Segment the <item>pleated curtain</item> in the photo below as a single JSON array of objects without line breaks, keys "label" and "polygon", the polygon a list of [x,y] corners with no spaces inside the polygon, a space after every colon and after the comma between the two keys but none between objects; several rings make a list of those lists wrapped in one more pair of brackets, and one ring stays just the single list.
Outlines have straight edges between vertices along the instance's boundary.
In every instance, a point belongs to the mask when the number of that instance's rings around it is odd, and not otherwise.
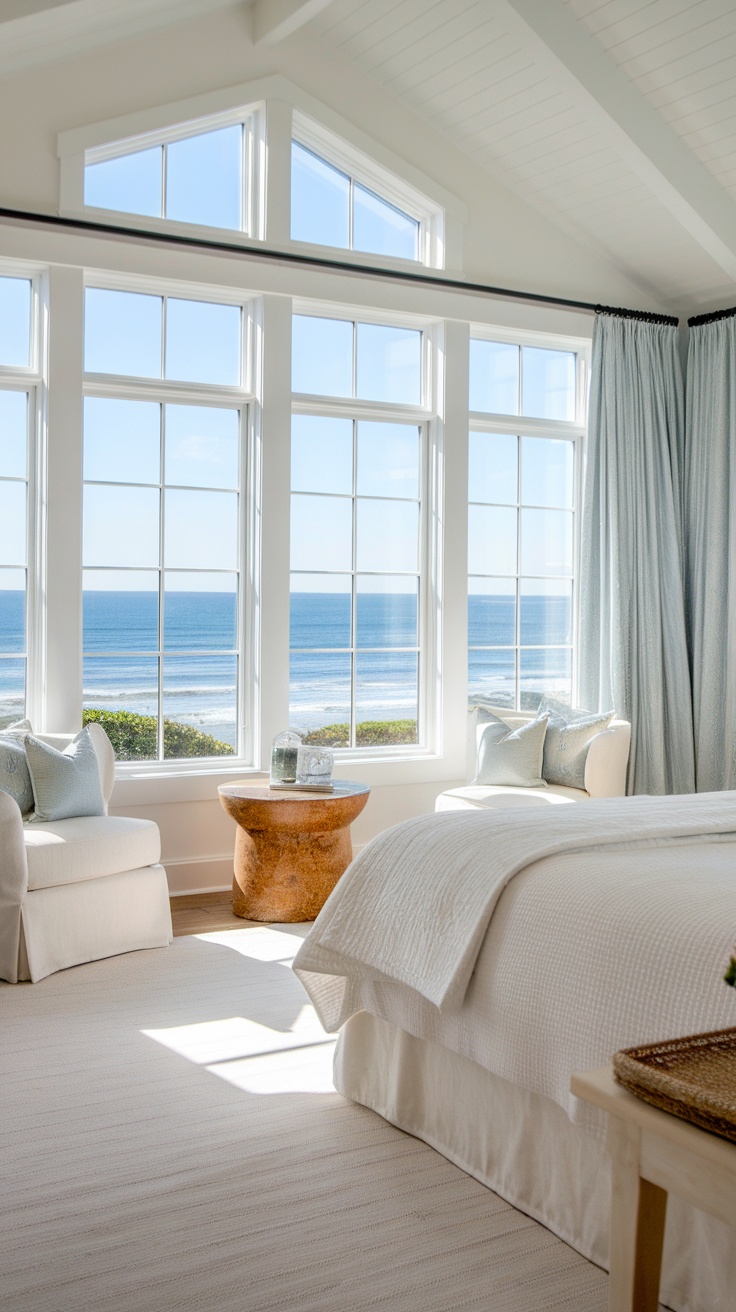
[{"label": "pleated curtain", "polygon": [[579,704],[590,709],[613,709],[633,724],[628,780],[628,793],[671,794],[692,792],[695,783],[692,710],[681,558],[682,526],[680,491],[684,402],[677,327],[605,313],[597,315],[593,343],[589,425],[581,535],[580,652]]},{"label": "pleated curtain", "polygon": [[683,505],[686,609],[692,672],[693,706],[697,790],[705,792],[736,787],[736,321],[732,316],[691,328],[688,347],[686,429],[683,481]]}]

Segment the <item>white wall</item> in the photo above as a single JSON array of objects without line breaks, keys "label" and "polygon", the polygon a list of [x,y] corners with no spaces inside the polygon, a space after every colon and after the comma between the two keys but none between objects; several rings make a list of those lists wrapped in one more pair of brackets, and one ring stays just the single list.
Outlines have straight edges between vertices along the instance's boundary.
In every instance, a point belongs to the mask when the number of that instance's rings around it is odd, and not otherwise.
[{"label": "white wall", "polygon": [[[252,47],[245,13],[227,10],[198,23],[184,24],[38,68],[0,82],[0,206],[51,213],[58,211],[57,132],[276,73],[284,75],[458,196],[469,208],[464,237],[464,276],[471,280],[588,300],[653,308],[650,298],[599,257],[506,191],[353,66],[341,66],[302,32],[274,50]],[[128,245],[0,222],[0,257],[32,259],[70,269],[87,266],[236,285],[278,295],[294,294],[411,310],[453,320],[473,320],[575,334],[589,333],[591,321],[584,316],[465,295],[355,281],[351,277],[250,265],[245,261]],[[201,778],[191,781],[125,781],[115,787],[114,811],[150,817],[159,822],[173,892],[228,885],[234,829],[216,798],[216,778]],[[428,767],[426,762],[393,769],[352,765],[337,772],[371,783],[374,793],[353,831],[356,845],[405,817],[431,810],[438,791],[461,782],[465,714],[463,676],[457,667],[444,694],[456,721],[451,751]],[[447,484],[449,497],[464,496],[463,471]],[[454,544],[461,564],[463,544]],[[462,429],[462,413],[453,420]]]}]

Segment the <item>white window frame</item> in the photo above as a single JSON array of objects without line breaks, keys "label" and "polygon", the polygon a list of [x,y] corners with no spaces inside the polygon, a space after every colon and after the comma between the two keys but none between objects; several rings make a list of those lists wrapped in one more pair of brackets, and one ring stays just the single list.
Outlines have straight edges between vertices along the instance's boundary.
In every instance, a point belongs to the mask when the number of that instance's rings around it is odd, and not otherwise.
[{"label": "white window frame", "polygon": [[[351,233],[354,183],[358,183],[387,203],[415,220],[419,225],[416,260],[382,254],[341,248],[344,255],[357,256],[366,261],[377,260],[398,266],[443,268],[444,262],[445,238],[444,210],[398,176],[301,111],[294,109],[292,117],[292,140],[350,178]],[[324,250],[329,244],[306,243],[292,239],[298,248]]]},{"label": "white window frame", "polygon": [[[542,437],[571,441],[574,452],[572,595],[571,670],[571,698],[574,705],[577,696],[580,634],[579,625],[580,531],[582,504],[584,447],[587,424],[587,381],[589,373],[591,345],[590,340],[529,331],[521,331],[470,324],[470,341],[479,340],[513,345],[572,352],[576,354],[575,417],[572,421],[552,420],[520,415],[496,414],[480,411],[469,411],[468,442],[471,432],[512,433],[520,437]],[[515,671],[515,710],[520,710],[521,683],[520,664],[521,645],[519,593],[520,579],[518,549],[517,544],[517,572],[506,577],[516,580],[516,604],[515,637],[513,648]],[[473,503],[468,488],[468,505]],[[471,648],[468,641],[468,669]],[[568,644],[547,644],[556,648]]]},{"label": "white window frame", "polygon": [[[468,207],[451,192],[279,74],[59,133],[56,148],[60,161],[60,215],[102,222],[133,229],[167,232],[247,246],[259,243],[324,259],[327,252],[350,263],[372,265],[379,261],[391,267],[416,271],[419,266],[462,270],[462,235]],[[252,121],[251,180],[252,213],[247,231],[214,228],[84,205],[84,162],[95,162],[237,122]],[[291,241],[291,145],[294,135],[308,147],[419,221],[423,231],[419,261]]]},{"label": "white window frame", "polygon": [[[46,300],[45,270],[42,266],[0,261],[0,276],[28,280],[31,285],[31,308],[29,358],[29,366],[0,365],[0,390],[22,392],[28,394],[27,417],[27,463],[25,481],[26,487],[26,522],[25,705],[25,715],[37,724],[42,714],[44,646],[44,616],[41,600],[44,594],[43,560],[45,437],[46,374],[48,316],[45,312]],[[19,659],[16,653],[7,653],[9,659]]]},{"label": "white window frame", "polygon": [[[147,226],[154,225],[186,232],[205,234],[215,232],[236,236],[257,237],[260,230],[262,208],[259,170],[261,159],[258,143],[263,130],[261,121],[263,106],[253,106],[175,125],[165,131],[154,131],[86,150],[84,154],[84,167],[121,158],[155,147],[164,147],[172,143],[190,139],[226,127],[241,126],[243,130],[243,143],[241,207],[242,223],[240,229],[222,228],[191,223],[162,216],[148,216],[129,211],[118,211],[84,204],[85,212],[91,217],[109,218],[110,214],[123,214]],[[164,186],[161,202],[165,202],[165,174],[162,179]]]},{"label": "white window frame", "polygon": [[[334,748],[342,761],[386,761],[435,756],[440,752],[441,734],[440,717],[441,697],[435,672],[439,669],[441,598],[441,547],[438,512],[442,491],[437,474],[444,442],[444,429],[439,410],[440,389],[439,364],[442,348],[443,328],[441,322],[393,312],[294,300],[292,314],[418,330],[422,331],[422,397],[418,405],[333,397],[307,393],[292,393],[292,414],[310,414],[359,420],[388,421],[415,424],[422,430],[420,466],[419,585],[417,744]],[[354,672],[351,649],[351,726],[354,720]],[[356,570],[352,569],[353,589]]]},{"label": "white window frame", "polygon": [[[257,520],[260,514],[260,496],[256,476],[256,449],[259,435],[260,413],[255,391],[258,304],[254,299],[235,290],[178,283],[163,279],[88,272],[84,279],[85,290],[94,288],[237,306],[242,314],[241,383],[237,385],[201,384],[88,372],[83,373],[82,396],[154,401],[160,404],[195,404],[241,410],[238,548],[239,591],[236,630],[238,669],[236,750],[232,756],[163,759],[117,762],[116,777],[219,773],[253,769],[258,733],[255,667],[256,595],[253,554]],[[166,565],[160,560],[158,568],[160,576]],[[159,710],[162,694],[158,688]]]},{"label": "white window frame", "polygon": [[[213,93],[91,126],[59,134],[57,152],[60,158],[60,212],[64,215],[148,230],[245,243],[265,238],[266,148],[266,106],[263,100],[235,102],[221,108],[223,96]],[[190,223],[179,220],[87,205],[85,201],[85,170],[87,166],[201,135],[222,127],[243,126],[242,229],[234,229]]]}]

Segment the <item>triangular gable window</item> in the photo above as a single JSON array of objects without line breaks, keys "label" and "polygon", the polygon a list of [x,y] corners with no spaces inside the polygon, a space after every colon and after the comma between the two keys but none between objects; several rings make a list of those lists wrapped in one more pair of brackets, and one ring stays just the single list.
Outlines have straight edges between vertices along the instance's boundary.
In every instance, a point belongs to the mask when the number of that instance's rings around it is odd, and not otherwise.
[{"label": "triangular gable window", "polygon": [[323,254],[326,247],[350,263],[460,268],[463,206],[437,183],[281,78],[273,77],[60,133],[58,140],[60,162],[60,212],[66,217],[83,217],[153,231],[178,230],[203,240],[216,234],[229,243],[263,242],[282,251],[296,245],[302,254]]},{"label": "triangular gable window", "polygon": [[255,114],[247,110],[181,124],[158,133],[149,133],[85,150],[84,159],[84,206],[171,222],[232,231],[255,236],[255,181],[252,168]]},{"label": "triangular gable window", "polygon": [[291,237],[293,241],[438,266],[442,264],[443,211],[418,191],[334,134],[295,110],[291,162]]}]

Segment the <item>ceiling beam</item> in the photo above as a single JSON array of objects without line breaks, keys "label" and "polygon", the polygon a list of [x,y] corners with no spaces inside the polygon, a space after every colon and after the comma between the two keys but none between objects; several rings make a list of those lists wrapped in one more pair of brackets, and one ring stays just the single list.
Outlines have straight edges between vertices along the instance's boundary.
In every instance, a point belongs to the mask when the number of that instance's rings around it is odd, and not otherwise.
[{"label": "ceiling beam", "polygon": [[500,10],[523,39],[526,49],[558,86],[564,88],[643,181],[714,261],[736,281],[736,205],[705,167],[644,96],[633,85],[562,0],[497,0]]},{"label": "ceiling beam", "polygon": [[23,69],[70,57],[79,52],[88,50],[174,23],[197,19],[223,8],[242,8],[242,0],[0,0],[0,74],[14,75]]},{"label": "ceiling beam", "polygon": [[328,6],[333,0],[255,0],[253,7],[252,30],[254,43],[273,46],[290,36]]},{"label": "ceiling beam", "polygon": [[35,13],[53,9],[72,2],[72,0],[0,0],[0,24],[28,17]]}]

